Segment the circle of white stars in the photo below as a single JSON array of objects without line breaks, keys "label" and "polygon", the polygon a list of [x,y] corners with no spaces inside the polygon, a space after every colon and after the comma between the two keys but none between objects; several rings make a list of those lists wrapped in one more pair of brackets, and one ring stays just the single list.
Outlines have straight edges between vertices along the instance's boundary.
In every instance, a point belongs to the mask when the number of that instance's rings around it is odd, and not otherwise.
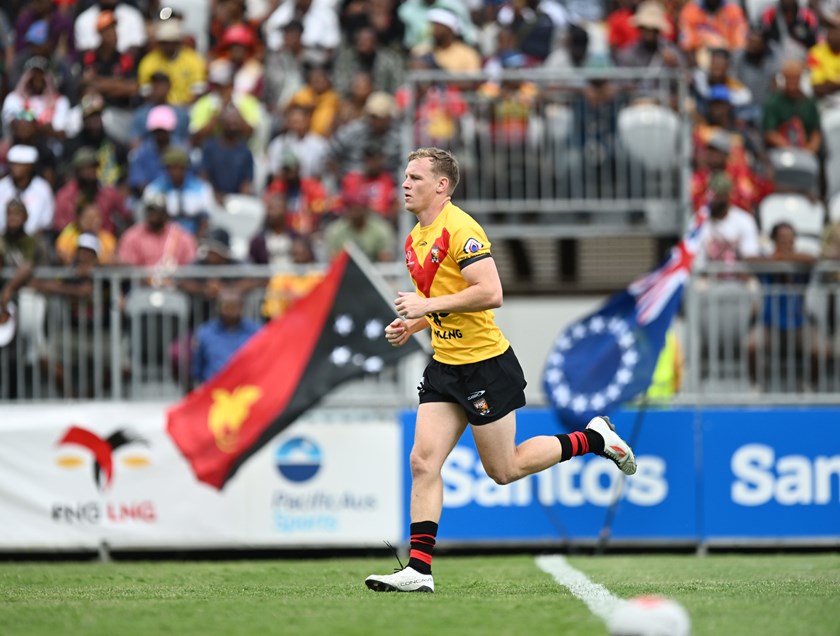
[{"label": "circle of white stars", "polygon": [[[343,367],[350,365],[361,367],[368,373],[377,373],[384,368],[384,362],[380,356],[366,356],[362,353],[353,351],[348,345],[341,345],[334,348],[330,355],[330,360],[336,367]],[[350,336],[356,328],[356,322],[350,314],[340,314],[334,319],[333,330],[342,337]],[[363,330],[364,337],[371,342],[380,338],[383,332],[384,326],[383,322],[378,319],[368,319],[364,325]]]},{"label": "circle of white stars", "polygon": [[[545,374],[545,381],[549,386],[554,403],[559,407],[568,408],[577,413],[588,411],[600,411],[610,403],[618,399],[624,389],[633,378],[633,370],[639,359],[639,355],[635,348],[636,339],[628,325],[625,321],[615,317],[607,319],[602,316],[594,316],[587,321],[579,323],[562,334],[557,340],[548,361],[548,368]],[[611,334],[615,339],[621,354],[620,363],[613,377],[603,389],[594,393],[579,393],[573,396],[567,378],[562,369],[566,352],[583,339],[591,335],[598,335],[604,333]]]}]

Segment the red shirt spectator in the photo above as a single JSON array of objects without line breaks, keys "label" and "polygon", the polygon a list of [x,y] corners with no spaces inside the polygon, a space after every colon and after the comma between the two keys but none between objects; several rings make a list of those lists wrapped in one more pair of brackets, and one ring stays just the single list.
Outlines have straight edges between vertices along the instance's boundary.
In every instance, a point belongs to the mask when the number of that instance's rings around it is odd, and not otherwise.
[{"label": "red shirt spectator", "polygon": [[287,205],[286,215],[287,225],[289,229],[299,235],[308,235],[317,230],[323,217],[328,208],[328,199],[326,189],[320,181],[314,178],[300,178],[299,173],[299,165],[297,159],[292,153],[288,153],[283,159],[280,174],[271,181],[264,195],[267,201],[274,194],[281,194],[285,196]]},{"label": "red shirt spectator", "polygon": [[397,184],[392,173],[386,170],[384,166],[384,156],[380,144],[372,143],[366,146],[364,150],[364,159],[365,169],[361,171],[352,171],[347,173],[342,180],[342,193],[361,193],[365,196],[369,209],[390,220],[394,220],[398,206],[398,195]]},{"label": "red shirt spectator", "polygon": [[195,237],[176,223],[170,222],[166,210],[166,198],[162,193],[157,193],[146,201],[146,223],[134,225],[124,233],[118,244],[118,262],[139,267],[159,267],[169,269],[195,262],[197,249]]}]

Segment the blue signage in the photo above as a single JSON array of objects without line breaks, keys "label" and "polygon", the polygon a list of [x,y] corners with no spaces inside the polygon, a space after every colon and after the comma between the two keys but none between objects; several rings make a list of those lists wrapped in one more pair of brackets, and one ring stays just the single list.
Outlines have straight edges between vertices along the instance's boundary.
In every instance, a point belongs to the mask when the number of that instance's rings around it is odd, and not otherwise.
[{"label": "blue signage", "polygon": [[[693,542],[762,539],[830,539],[840,542],[840,408],[704,409],[651,409],[641,415],[635,410],[618,411],[612,418],[624,438],[629,439],[639,417],[640,426],[634,448],[638,457],[639,472],[626,480],[611,462],[595,456],[576,458],[504,487],[495,484],[485,473],[468,429],[451,454],[443,469],[444,505],[438,538],[457,542],[592,541],[598,538],[611,504],[618,498],[611,538],[626,542]],[[517,444],[534,435],[563,433],[549,409],[520,410],[517,420]],[[404,520],[409,524],[410,479],[408,459],[413,439],[415,412],[403,412],[405,489]]]}]

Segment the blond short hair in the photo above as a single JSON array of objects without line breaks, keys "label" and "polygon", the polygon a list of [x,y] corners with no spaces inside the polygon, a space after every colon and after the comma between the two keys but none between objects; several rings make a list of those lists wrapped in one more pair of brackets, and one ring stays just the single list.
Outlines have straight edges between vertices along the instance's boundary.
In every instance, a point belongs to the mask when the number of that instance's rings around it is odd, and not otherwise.
[{"label": "blond short hair", "polygon": [[457,186],[460,178],[458,161],[453,154],[446,150],[434,147],[419,148],[410,153],[408,157],[408,162],[418,159],[427,158],[431,160],[431,166],[434,177],[446,177],[449,181],[449,189],[448,194],[451,195]]}]

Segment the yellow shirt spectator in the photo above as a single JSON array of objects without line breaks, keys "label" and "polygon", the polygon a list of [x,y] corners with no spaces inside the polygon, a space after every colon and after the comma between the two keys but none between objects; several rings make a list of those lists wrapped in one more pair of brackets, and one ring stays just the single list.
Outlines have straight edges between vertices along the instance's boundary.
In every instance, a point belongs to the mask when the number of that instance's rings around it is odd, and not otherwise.
[{"label": "yellow shirt spectator", "polygon": [[810,72],[811,83],[815,87],[828,82],[840,83],[840,52],[833,52],[828,43],[824,41],[816,45],[809,50],[807,62]]},{"label": "yellow shirt spectator", "polygon": [[[67,225],[57,238],[55,244],[56,254],[61,262],[68,265],[73,263],[78,247],[78,241],[81,233],[75,222]],[[112,233],[105,230],[101,230],[96,233],[100,246],[99,254],[98,255],[100,264],[111,264],[115,262],[115,257],[117,245],[117,239]]]},{"label": "yellow shirt spectator", "polygon": [[171,86],[168,96],[169,104],[175,106],[184,106],[192,103],[196,97],[204,91],[206,86],[206,68],[204,60],[197,52],[192,49],[181,46],[174,57],[170,58],[160,49],[154,49],[141,59],[138,69],[138,80],[142,91],[147,90],[150,86],[152,75],[158,72],[166,74],[170,78]]}]

